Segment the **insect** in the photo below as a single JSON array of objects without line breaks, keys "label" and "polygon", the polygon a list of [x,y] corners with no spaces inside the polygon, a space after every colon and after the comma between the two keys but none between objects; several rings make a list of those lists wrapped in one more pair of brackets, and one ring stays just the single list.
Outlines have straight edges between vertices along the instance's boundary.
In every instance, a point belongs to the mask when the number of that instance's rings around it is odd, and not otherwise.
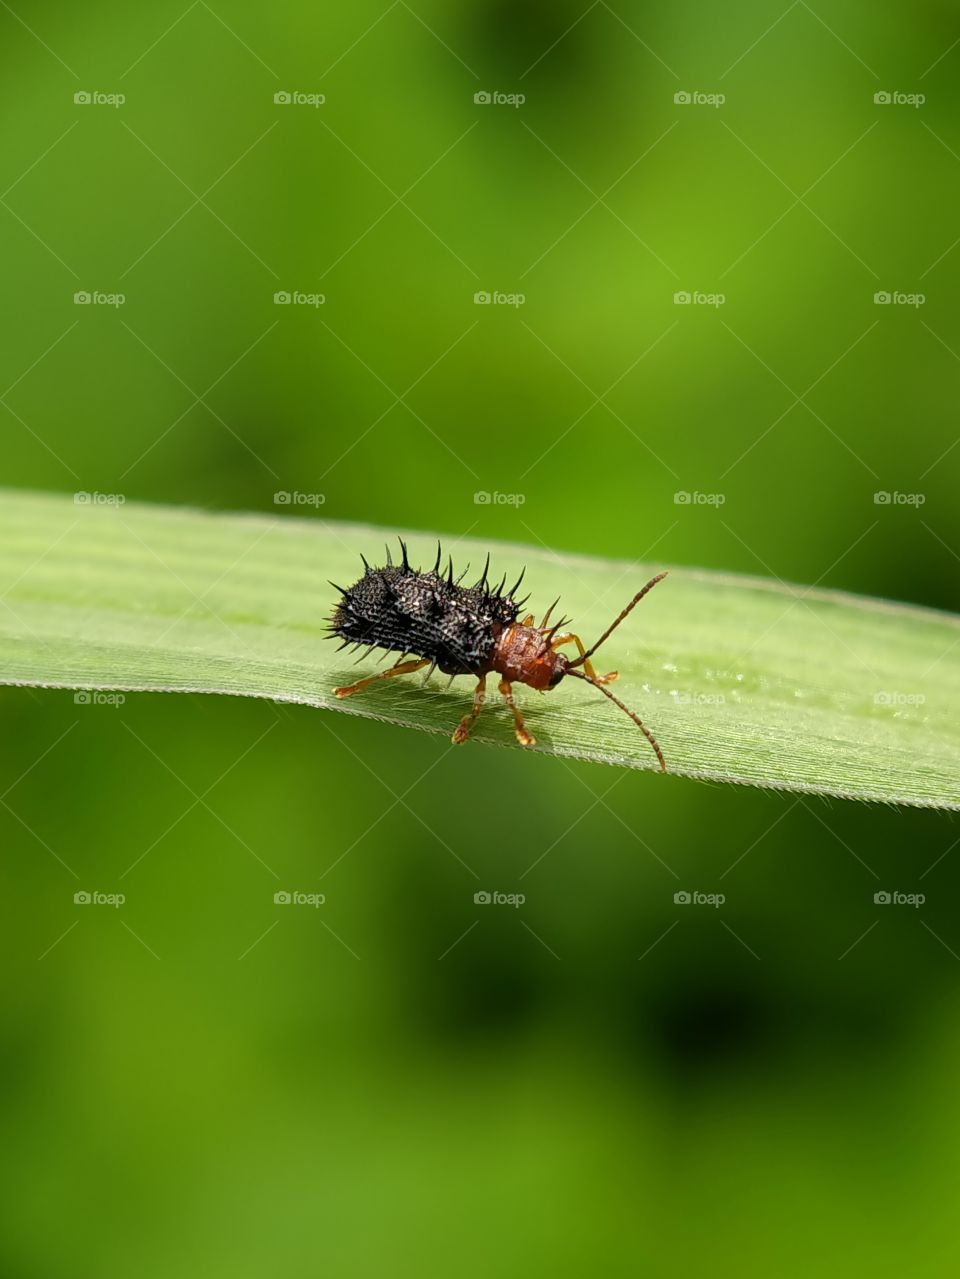
[{"label": "insect", "polygon": [[[646,594],[667,575],[664,571],[646,582],[594,645],[587,650],[577,634],[563,629],[569,618],[547,625],[559,599],[548,608],[539,625],[534,625],[534,614],[520,615],[526,599],[515,598],[525,573],[505,592],[506,575],[495,588],[488,580],[489,554],[481,578],[471,587],[460,585],[468,569],[454,580],[452,559],[442,572],[440,545],[433,569],[427,573],[410,566],[406,545],[399,539],[402,559],[394,565],[388,546],[386,567],[371,567],[363,556],[364,575],[349,589],[330,583],[342,594],[332,617],[330,638],[341,638],[341,647],[367,648],[364,658],[377,647],[401,655],[390,669],[333,690],[338,698],[350,697],[373,683],[429,667],[424,684],[437,669],[451,677],[470,674],[478,677],[471,711],[463,717],[452,736],[453,743],[465,742],[484,704],[487,676],[499,675],[499,690],[512,713],[518,742],[525,747],[535,743],[513,698],[512,683],[522,683],[541,692],[554,688],[568,675],[592,684],[626,713],[648,738],[663,772],[667,769],[661,747],[642,721],[604,686],[618,679],[617,671],[598,676],[590,658]],[[557,650],[572,643],[579,652],[572,660]]]}]

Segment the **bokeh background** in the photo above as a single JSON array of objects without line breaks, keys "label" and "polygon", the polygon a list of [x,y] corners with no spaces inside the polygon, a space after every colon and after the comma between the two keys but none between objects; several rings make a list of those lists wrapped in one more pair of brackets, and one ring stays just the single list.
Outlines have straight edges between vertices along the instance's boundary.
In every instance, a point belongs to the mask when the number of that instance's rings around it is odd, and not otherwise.
[{"label": "bokeh background", "polygon": [[[640,3],[631,0],[359,0],[353,4],[16,0],[0,4],[3,484],[409,528],[776,576],[954,609],[958,608],[960,12],[956,3]],[[509,751],[464,749],[367,720],[225,699],[128,695],[122,705],[77,705],[69,692],[0,692],[2,1269],[18,1276],[331,1274],[336,1276],[550,1274],[941,1275],[956,1271],[960,950],[956,823],[953,818],[659,779]],[[724,894],[720,909],[675,905],[675,891]],[[921,908],[874,905],[875,891],[923,894]],[[76,891],[124,894],[122,907],[74,904]],[[324,905],[274,905],[275,891],[324,894]],[[520,906],[475,904],[475,892],[523,894]],[[276,506],[278,490],[319,497]]]}]

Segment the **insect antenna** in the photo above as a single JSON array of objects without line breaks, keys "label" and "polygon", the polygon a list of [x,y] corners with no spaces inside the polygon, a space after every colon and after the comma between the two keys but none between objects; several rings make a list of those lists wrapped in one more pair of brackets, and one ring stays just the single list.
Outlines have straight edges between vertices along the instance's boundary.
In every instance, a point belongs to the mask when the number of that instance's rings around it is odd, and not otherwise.
[{"label": "insect antenna", "polygon": [[584,653],[569,663],[569,668],[580,666],[592,656],[647,593],[660,581],[668,575],[665,571],[651,578],[646,584],[632,599],[594,645]]},{"label": "insect antenna", "polygon": [[666,772],[666,766],[664,756],[657,740],[644,724],[640,718],[604,686],[591,679],[583,672],[567,668],[565,673],[581,679],[595,687],[630,717],[633,722],[640,728],[650,743],[658,759],[661,772]]}]

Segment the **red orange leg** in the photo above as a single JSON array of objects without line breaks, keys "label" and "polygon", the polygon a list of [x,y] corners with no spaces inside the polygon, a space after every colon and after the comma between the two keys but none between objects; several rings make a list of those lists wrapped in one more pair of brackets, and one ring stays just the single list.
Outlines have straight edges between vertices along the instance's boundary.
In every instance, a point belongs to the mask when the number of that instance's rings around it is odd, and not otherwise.
[{"label": "red orange leg", "polygon": [[503,678],[499,684],[499,690],[513,714],[517,739],[522,746],[529,746],[535,744],[535,738],[526,728],[521,714],[514,701],[511,683]]},{"label": "red orange leg", "polygon": [[[551,643],[551,648],[555,649],[564,644],[574,643],[577,647],[582,658],[586,651],[579,636],[573,633],[561,632],[556,635]],[[591,662],[587,660],[582,664],[585,674],[591,679],[600,684],[613,683],[618,677],[618,672],[614,671],[601,676],[597,675]]]},{"label": "red orange leg", "polygon": [[463,717],[453,735],[451,739],[454,744],[460,744],[466,741],[473,725],[480,713],[484,704],[486,675],[479,677],[474,693],[473,704],[471,712]]},{"label": "red orange leg", "polygon": [[351,685],[339,687],[333,691],[338,698],[344,698],[360,691],[369,685],[377,681],[391,678],[396,676],[414,672],[429,664],[427,660],[416,659],[401,663],[385,671],[362,679]]}]

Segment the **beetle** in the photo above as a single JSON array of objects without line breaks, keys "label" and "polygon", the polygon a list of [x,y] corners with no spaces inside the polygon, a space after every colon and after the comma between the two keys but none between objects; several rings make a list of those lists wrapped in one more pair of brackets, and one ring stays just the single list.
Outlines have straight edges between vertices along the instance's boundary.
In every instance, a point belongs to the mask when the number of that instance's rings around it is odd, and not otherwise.
[{"label": "beetle", "polygon": [[[640,718],[605,687],[619,678],[616,671],[598,675],[590,659],[648,592],[668,575],[665,571],[653,576],[635,595],[596,642],[587,650],[576,633],[563,629],[570,619],[548,624],[559,599],[548,608],[538,626],[532,614],[520,615],[527,598],[515,599],[525,573],[506,591],[506,575],[495,588],[488,580],[489,554],[481,578],[471,587],[460,585],[467,570],[454,580],[452,559],[448,559],[446,571],[441,570],[442,554],[439,542],[434,567],[428,573],[411,567],[404,540],[400,539],[401,561],[395,565],[388,546],[386,566],[372,567],[363,556],[364,574],[349,589],[330,583],[342,595],[330,620],[330,638],[341,638],[340,648],[353,647],[400,653],[390,669],[333,690],[338,698],[350,697],[376,682],[428,668],[424,684],[436,669],[452,677],[470,674],[477,678],[471,711],[462,717],[451,739],[456,745],[465,742],[484,705],[488,675],[499,675],[498,689],[512,713],[518,742],[525,747],[536,744],[513,698],[512,684],[520,683],[544,693],[554,688],[568,675],[593,685],[628,715],[647,737],[663,772],[667,767],[659,744]],[[565,645],[575,645],[578,654],[572,659],[558,650]]]}]

